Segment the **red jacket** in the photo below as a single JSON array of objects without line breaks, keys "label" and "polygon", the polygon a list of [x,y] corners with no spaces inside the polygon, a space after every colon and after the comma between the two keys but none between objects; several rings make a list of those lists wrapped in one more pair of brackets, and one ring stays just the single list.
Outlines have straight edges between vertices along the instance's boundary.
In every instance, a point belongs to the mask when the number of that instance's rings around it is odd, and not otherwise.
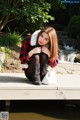
[{"label": "red jacket", "polygon": [[[23,40],[20,52],[20,56],[19,56],[21,63],[22,64],[23,64],[27,63],[27,65],[30,60],[30,58],[28,56],[28,52],[34,48],[36,46],[31,46],[30,41],[31,41],[31,37],[29,36],[27,37]],[[54,60],[50,59],[49,60],[49,64],[51,67],[55,67],[58,63],[58,58],[57,56]]]}]

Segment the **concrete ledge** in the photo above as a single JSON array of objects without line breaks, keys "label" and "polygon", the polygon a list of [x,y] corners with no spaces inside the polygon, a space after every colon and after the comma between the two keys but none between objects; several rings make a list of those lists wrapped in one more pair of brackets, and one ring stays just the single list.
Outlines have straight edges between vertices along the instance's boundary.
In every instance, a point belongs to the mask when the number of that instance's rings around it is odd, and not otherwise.
[{"label": "concrete ledge", "polygon": [[4,62],[5,57],[5,53],[1,52],[0,53],[0,70],[1,72],[1,67],[3,62]]},{"label": "concrete ledge", "polygon": [[44,100],[43,99],[47,100],[51,99],[56,100],[54,99],[70,100],[74,99],[75,100],[80,99],[80,75],[74,74],[75,75],[71,74],[57,74],[57,76],[58,84],[56,86],[52,85],[39,85],[41,86],[34,85],[27,80],[24,74],[25,73],[0,73],[0,100],[36,100],[40,99]]}]

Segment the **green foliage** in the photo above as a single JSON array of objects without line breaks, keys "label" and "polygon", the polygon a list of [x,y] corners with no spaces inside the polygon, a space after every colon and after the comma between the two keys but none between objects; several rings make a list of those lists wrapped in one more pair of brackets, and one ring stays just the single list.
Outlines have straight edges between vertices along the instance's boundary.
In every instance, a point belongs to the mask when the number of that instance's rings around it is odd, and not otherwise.
[{"label": "green foliage", "polygon": [[27,18],[23,20],[27,21],[26,22],[26,25],[25,23],[28,32],[32,32],[36,29],[38,29],[44,25],[42,24],[49,22],[49,20],[55,20],[53,19],[55,18],[48,14],[48,13],[51,8],[51,5],[48,3],[44,1],[46,0],[42,0],[36,1],[38,0],[33,0],[33,2],[29,1],[28,1],[26,6],[25,4],[25,13],[27,16]]},{"label": "green foliage", "polygon": [[80,16],[73,16],[70,21],[68,27],[69,35],[70,33],[71,37],[75,37],[80,36]]},{"label": "green foliage", "polygon": [[6,0],[2,0],[1,2],[0,0],[0,12],[1,16],[0,17],[0,32],[5,26],[6,25],[10,22],[14,20],[20,21],[23,22],[25,18],[26,23],[30,25],[31,24],[35,24],[33,23],[39,22],[41,25],[41,23],[45,23],[49,21],[49,19],[51,20],[55,19],[50,15],[48,14],[51,7],[51,5],[50,4],[45,1],[47,0],[12,0],[14,1],[10,0],[10,1],[8,0],[4,1]]},{"label": "green foliage", "polygon": [[7,33],[0,37],[0,46],[14,46],[22,41],[22,37],[16,33],[15,32],[13,33]]}]

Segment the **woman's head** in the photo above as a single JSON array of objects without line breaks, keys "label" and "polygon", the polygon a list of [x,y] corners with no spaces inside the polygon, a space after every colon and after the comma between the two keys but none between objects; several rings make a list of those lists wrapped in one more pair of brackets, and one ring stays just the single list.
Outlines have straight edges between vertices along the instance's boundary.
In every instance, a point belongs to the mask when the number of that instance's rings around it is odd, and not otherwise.
[{"label": "woman's head", "polygon": [[50,52],[50,57],[51,59],[56,57],[58,53],[58,43],[56,30],[52,27],[46,27],[42,29],[39,33],[37,39],[38,44],[42,45],[43,44],[44,45],[49,44]]},{"label": "woman's head", "polygon": [[48,45],[50,40],[49,41],[49,37],[47,33],[45,32],[43,32],[39,35],[38,40],[39,41],[37,41],[40,46],[43,46]]}]

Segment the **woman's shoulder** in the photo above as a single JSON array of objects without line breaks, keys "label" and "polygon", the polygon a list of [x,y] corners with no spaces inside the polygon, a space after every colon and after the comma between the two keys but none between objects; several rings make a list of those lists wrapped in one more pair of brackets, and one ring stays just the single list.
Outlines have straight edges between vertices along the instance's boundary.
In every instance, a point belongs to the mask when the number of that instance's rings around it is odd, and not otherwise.
[{"label": "woman's shoulder", "polygon": [[28,36],[24,37],[25,42],[26,41],[30,41],[31,39],[31,35],[26,35]]},{"label": "woman's shoulder", "polygon": [[27,36],[23,38],[22,44],[30,44],[31,38],[31,36]]}]

